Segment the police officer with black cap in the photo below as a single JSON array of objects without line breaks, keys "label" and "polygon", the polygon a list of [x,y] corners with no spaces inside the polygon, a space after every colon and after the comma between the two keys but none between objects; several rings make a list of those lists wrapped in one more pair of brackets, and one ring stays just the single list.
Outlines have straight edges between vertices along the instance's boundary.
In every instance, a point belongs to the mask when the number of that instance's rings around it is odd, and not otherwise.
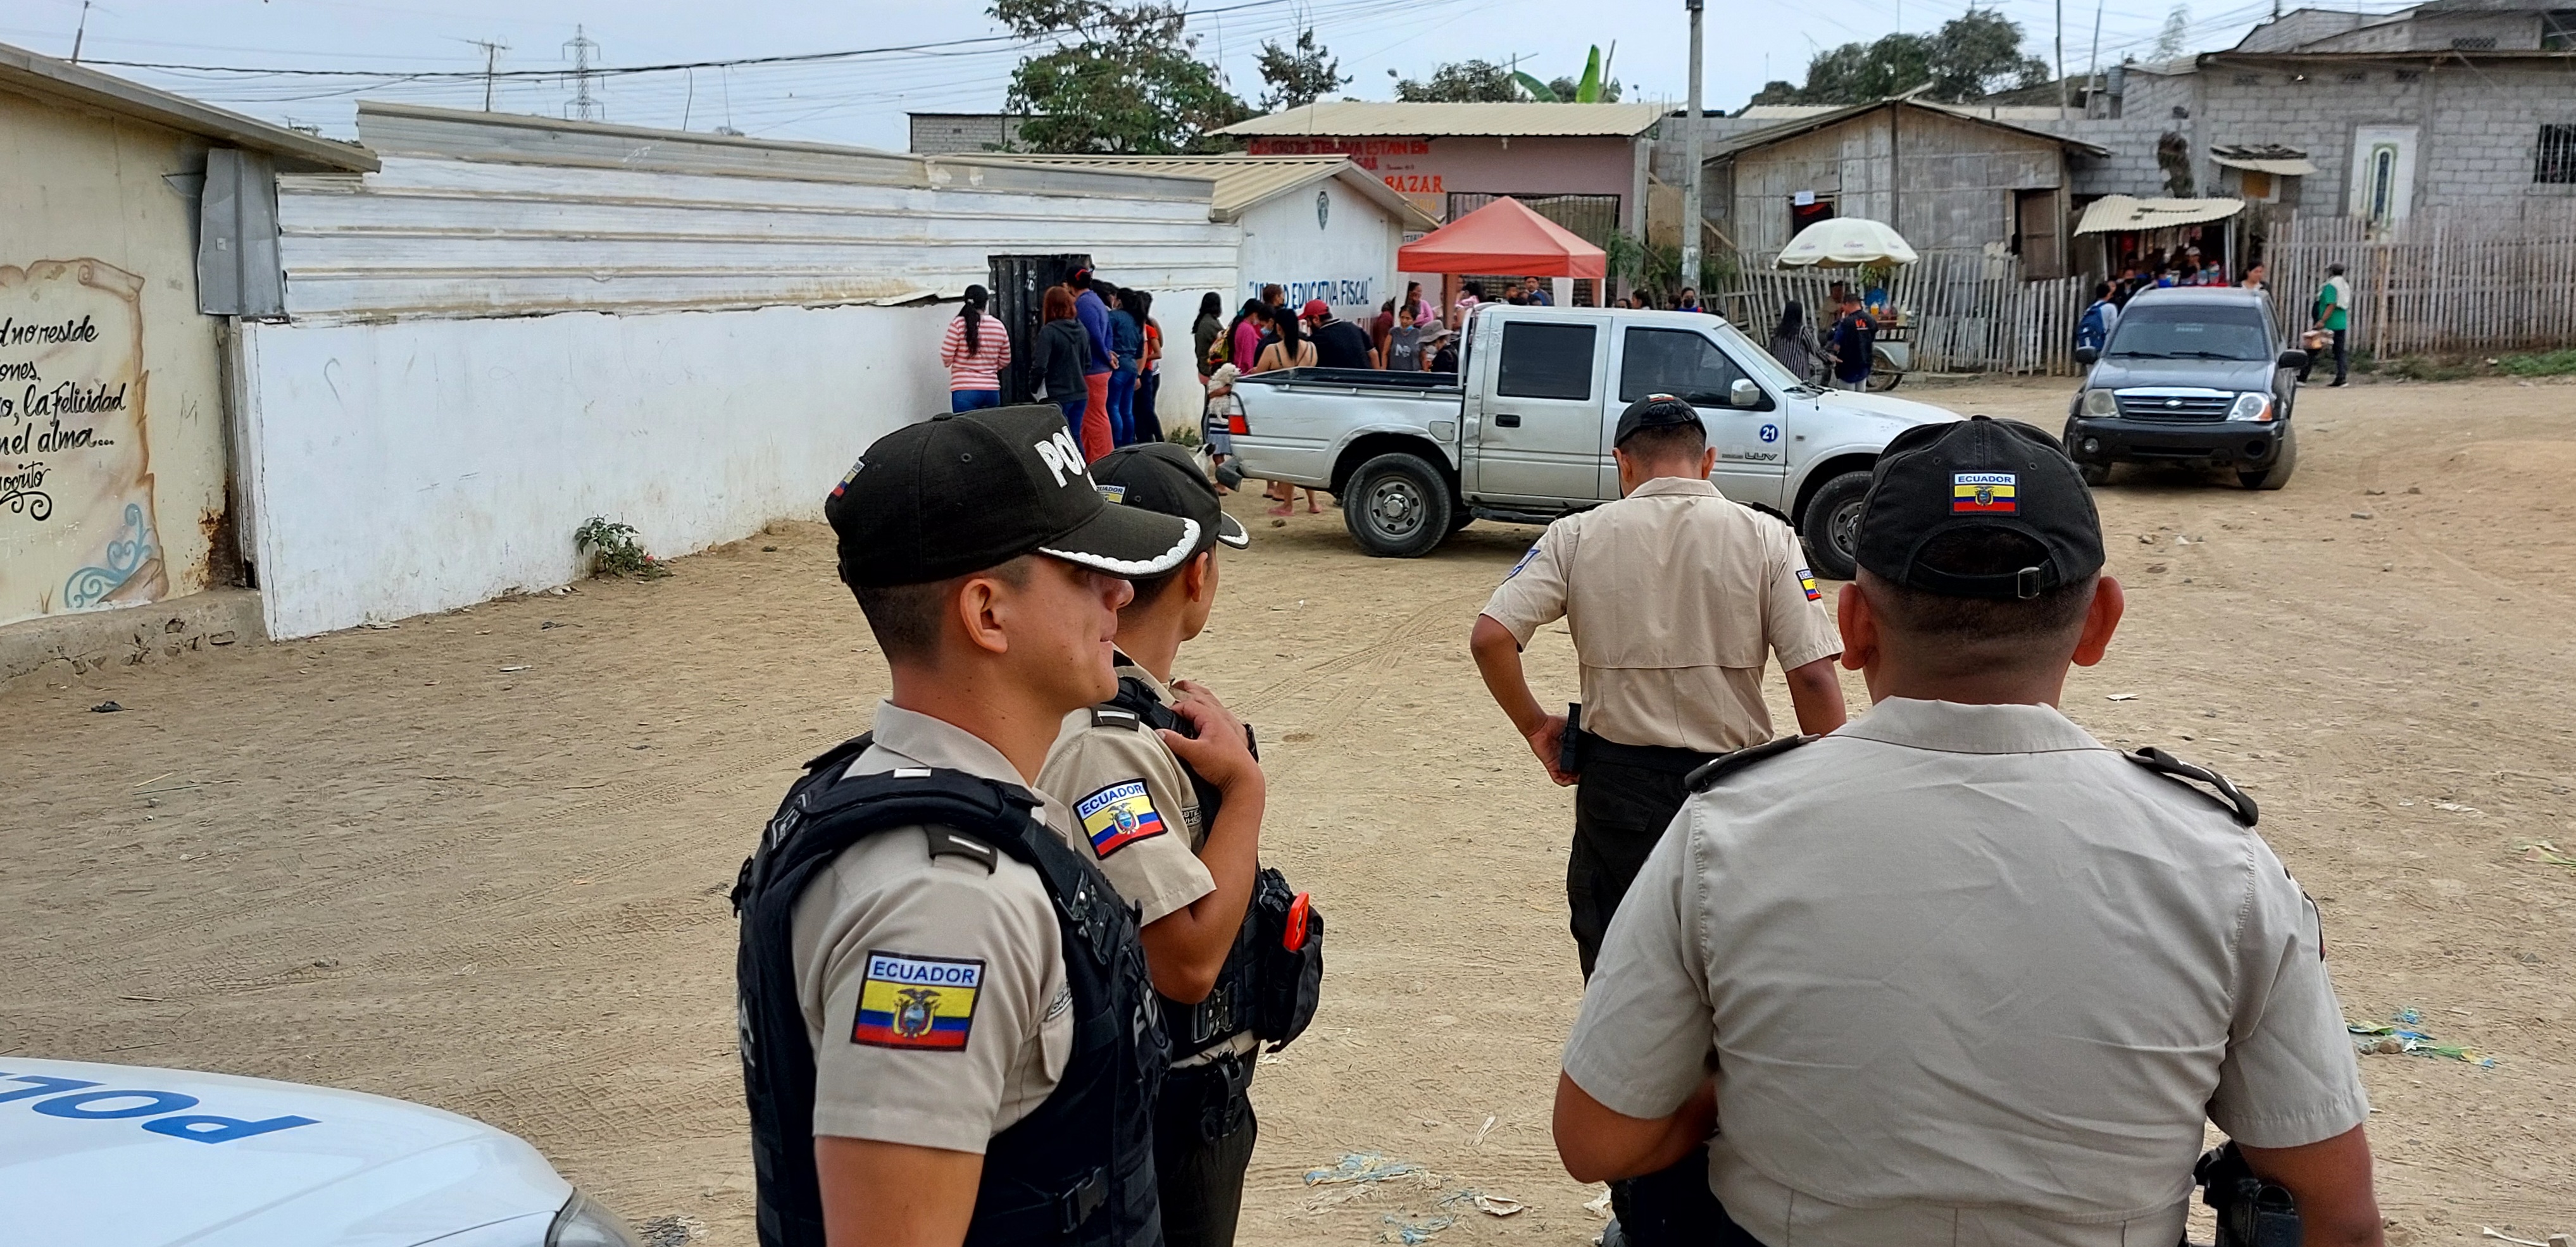
[{"label": "police officer with black cap", "polygon": [[745,865],[733,897],[741,922],[739,1014],[763,1245],[1063,1243],[1151,1247],[1162,1243],[1149,1136],[1154,1093],[1169,1059],[1133,914],[1089,860],[1067,848],[1073,817],[1032,785],[1065,714],[1113,695],[1116,611],[1132,597],[1129,579],[1170,573],[1200,545],[1194,521],[1106,503],[1056,409],[1039,405],[935,417],[880,438],[826,500],[841,568],[891,669],[892,693],[876,710],[874,730],[809,762]]},{"label": "police officer with black cap", "polygon": [[2324,963],[2317,912],[2255,830],[2256,804],[2222,777],[2151,748],[2125,755],[2103,745],[2057,710],[2070,669],[2101,660],[2124,613],[2089,492],[2053,438],[2024,424],[1979,418],[1906,430],[1882,454],[1859,527],[1856,580],[1839,597],[1844,666],[1863,672],[1875,707],[1840,731],[1733,754],[1698,771],[1685,810],[1638,875],[1612,927],[1562,1062],[1554,1134],[1570,1174],[1591,1181],[1656,1170],[1707,1140],[1707,1181],[1729,1218],[1713,1241],[1735,1244],[2021,1243],[2084,1247],[2180,1242],[2205,1119],[2231,1135],[2248,1165],[2296,1197],[2308,1244],[2379,1244],[2363,1090]]},{"label": "police officer with black cap", "polygon": [[[1766,659],[1777,659],[1803,730],[1827,732],[1844,722],[1844,702],[1832,661],[1841,648],[1793,533],[1783,522],[1723,497],[1708,478],[1716,457],[1696,408],[1671,395],[1650,395],[1628,406],[1617,422],[1613,444],[1623,498],[1552,523],[1494,594],[1475,624],[1470,645],[1490,692],[1558,784],[1579,784],[1567,881],[1572,931],[1587,978],[1623,894],[1686,797],[1685,775],[1720,754],[1760,745],[1773,736],[1761,681]],[[1694,1164],[1685,1159],[1670,1172],[1611,1188],[1619,1235],[1636,1247],[1698,1242],[1700,1226],[1716,1218]],[[1582,703],[1566,716],[1547,714],[1528,687],[1519,653],[1539,626],[1566,618],[1580,668]]]},{"label": "police officer with black cap", "polygon": [[1169,443],[1145,443],[1118,450],[1092,464],[1100,490],[1114,505],[1188,518],[1199,527],[1198,545],[1180,567],[1160,577],[1137,580],[1135,598],[1118,613],[1118,697],[1069,716],[1038,778],[1039,788],[1071,807],[1080,831],[1072,844],[1096,862],[1120,895],[1138,905],[1147,961],[1162,1003],[1175,1061],[1161,1093],[1155,1128],[1158,1186],[1168,1247],[1226,1247],[1234,1241],[1246,1171],[1258,1133],[1248,1094],[1257,1048],[1256,1032],[1261,925],[1256,897],[1286,892],[1285,881],[1257,861],[1266,790],[1246,729],[1202,684],[1172,679],[1180,647],[1206,627],[1220,582],[1217,548],[1244,549],[1250,540],[1238,521],[1223,512],[1214,486],[1186,451]]}]

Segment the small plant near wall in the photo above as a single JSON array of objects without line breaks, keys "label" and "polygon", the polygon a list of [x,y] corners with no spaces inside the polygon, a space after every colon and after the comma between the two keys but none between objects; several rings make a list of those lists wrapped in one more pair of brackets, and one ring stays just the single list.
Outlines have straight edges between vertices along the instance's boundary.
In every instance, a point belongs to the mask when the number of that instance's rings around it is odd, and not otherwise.
[{"label": "small plant near wall", "polygon": [[594,516],[578,527],[574,535],[577,552],[589,552],[593,558],[593,574],[627,576],[649,581],[672,575],[667,561],[657,559],[647,553],[637,539],[637,531],[633,526]]}]

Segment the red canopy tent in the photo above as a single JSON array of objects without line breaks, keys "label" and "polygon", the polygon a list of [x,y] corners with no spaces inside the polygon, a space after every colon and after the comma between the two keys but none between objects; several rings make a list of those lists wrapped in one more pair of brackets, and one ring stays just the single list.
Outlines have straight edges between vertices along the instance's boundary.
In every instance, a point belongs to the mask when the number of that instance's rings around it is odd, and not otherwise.
[{"label": "red canopy tent", "polygon": [[1522,276],[1602,279],[1606,276],[1606,253],[1511,198],[1500,198],[1399,249],[1396,265],[1401,272],[1453,274],[1495,273]]}]

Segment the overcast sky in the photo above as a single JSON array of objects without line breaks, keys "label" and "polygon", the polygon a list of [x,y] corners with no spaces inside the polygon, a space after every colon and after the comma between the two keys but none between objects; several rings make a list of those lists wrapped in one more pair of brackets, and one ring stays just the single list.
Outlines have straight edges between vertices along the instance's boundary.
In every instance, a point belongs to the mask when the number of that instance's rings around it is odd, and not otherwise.
[{"label": "overcast sky", "polygon": [[[1010,42],[975,0],[101,0],[90,7],[82,59],[270,69],[362,70],[389,76],[367,79],[102,67],[241,111],[351,137],[354,102],[362,97],[481,107],[485,53],[473,40],[504,43],[499,69],[546,76],[499,81],[493,106],[508,111],[566,116],[576,26],[596,45],[595,62],[610,67],[949,44],[817,63],[610,76],[593,90],[608,121],[707,130],[724,123],[756,136],[904,149],[906,111],[997,111],[1024,47]],[[1683,100],[1686,90],[1686,19],[1682,0],[1192,0],[1191,29],[1237,93],[1251,101],[1262,89],[1253,61],[1264,39],[1286,39],[1309,23],[1352,78],[1345,95],[1391,99],[1395,74],[1420,78],[1444,60],[1517,58],[1542,79],[1580,72],[1587,45],[1600,44],[1632,100]],[[1710,108],[1735,109],[1768,78],[1798,79],[1814,51],[1903,29],[1922,33],[1964,10],[1963,0],[1707,0],[1706,102]],[[2097,14],[2101,63],[2147,54],[2170,8],[2166,0],[2065,0],[2065,65],[2078,74],[2092,61]],[[0,40],[52,55],[69,55],[83,0],[0,0]],[[2272,1],[2198,0],[2190,27],[2195,50],[2224,47],[2272,10]],[[1997,6],[2024,26],[2030,53],[2052,59],[2053,0],[2004,0]],[[2399,0],[2335,0],[2334,7],[2393,9]]]}]

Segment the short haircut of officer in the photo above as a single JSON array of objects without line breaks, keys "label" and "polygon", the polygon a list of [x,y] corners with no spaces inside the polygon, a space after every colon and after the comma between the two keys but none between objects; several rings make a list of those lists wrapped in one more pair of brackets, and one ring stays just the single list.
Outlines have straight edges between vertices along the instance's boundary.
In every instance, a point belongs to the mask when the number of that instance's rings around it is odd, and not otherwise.
[{"label": "short haircut of officer", "polygon": [[1017,589],[1026,587],[1034,556],[1022,555],[981,571],[924,583],[884,586],[850,586],[863,614],[887,661],[927,661],[935,657],[944,617],[957,590],[968,580],[978,576],[997,579]]},{"label": "short haircut of officer", "polygon": [[1658,461],[1681,457],[1697,458],[1707,448],[1705,428],[1696,422],[1682,425],[1650,426],[1634,430],[1616,444],[1616,449],[1635,459]]},{"label": "short haircut of officer", "polygon": [[[2003,649],[2019,649],[2031,640],[2065,635],[2067,639],[2082,625],[2098,582],[2098,572],[2058,586],[2028,600],[1957,597],[1901,586],[1863,568],[1858,574],[1882,626],[1913,639],[1980,645],[1978,654],[1963,657],[1963,668],[1992,666]],[[1961,575],[2007,575],[2040,561],[2047,553],[2036,541],[2008,529],[1990,528],[1944,532],[1925,542],[1919,561]]]}]

